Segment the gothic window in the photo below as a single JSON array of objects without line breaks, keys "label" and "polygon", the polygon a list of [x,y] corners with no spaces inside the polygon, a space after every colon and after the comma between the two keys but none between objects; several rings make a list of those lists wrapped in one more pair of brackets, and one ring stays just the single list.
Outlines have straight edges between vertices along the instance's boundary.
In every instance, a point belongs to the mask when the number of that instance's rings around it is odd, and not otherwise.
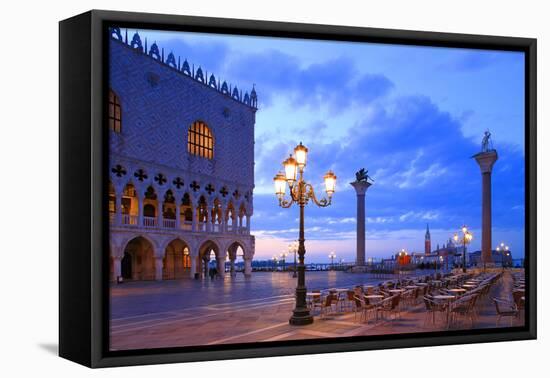
[{"label": "gothic window", "polygon": [[117,133],[121,133],[121,106],[119,98],[112,90],[109,90],[109,129]]},{"label": "gothic window", "polygon": [[210,130],[206,124],[200,121],[195,121],[191,126],[188,131],[188,151],[190,154],[209,159],[212,159],[213,157],[214,142],[212,134]]}]

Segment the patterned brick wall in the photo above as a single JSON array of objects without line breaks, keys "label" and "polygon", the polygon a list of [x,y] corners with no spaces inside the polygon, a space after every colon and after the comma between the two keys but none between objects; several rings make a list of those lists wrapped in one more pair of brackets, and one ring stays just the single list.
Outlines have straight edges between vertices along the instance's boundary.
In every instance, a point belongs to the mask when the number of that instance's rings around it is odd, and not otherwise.
[{"label": "patterned brick wall", "polygon": [[[111,132],[110,145],[111,152],[117,155],[209,176],[227,181],[232,181],[241,186],[252,188],[254,184],[254,139],[255,109],[197,81],[158,61],[116,40],[110,40],[110,86],[120,99],[122,110],[122,132],[119,134]],[[208,125],[214,136],[214,159],[210,160],[192,156],[187,152],[187,130],[195,120],[201,120]]]}]

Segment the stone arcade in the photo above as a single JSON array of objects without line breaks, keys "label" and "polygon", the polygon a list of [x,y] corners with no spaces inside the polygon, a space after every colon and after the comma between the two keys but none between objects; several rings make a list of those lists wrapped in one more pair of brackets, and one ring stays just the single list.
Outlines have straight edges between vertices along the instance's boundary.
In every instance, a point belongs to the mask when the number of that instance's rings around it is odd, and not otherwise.
[{"label": "stone arcade", "polygon": [[208,272],[210,259],[215,258],[219,272],[225,272],[226,261],[230,261],[230,272],[234,275],[237,253],[244,261],[245,275],[250,275],[254,248],[254,236],[250,235],[250,223],[253,212],[254,164],[254,129],[257,98],[255,90],[245,93],[210,74],[169,53],[166,59],[155,42],[149,48],[137,32],[128,41],[128,30],[123,38],[120,28],[112,28],[110,46],[109,134],[110,152],[109,168],[110,172],[109,193],[111,279],[158,280],[206,276]]}]

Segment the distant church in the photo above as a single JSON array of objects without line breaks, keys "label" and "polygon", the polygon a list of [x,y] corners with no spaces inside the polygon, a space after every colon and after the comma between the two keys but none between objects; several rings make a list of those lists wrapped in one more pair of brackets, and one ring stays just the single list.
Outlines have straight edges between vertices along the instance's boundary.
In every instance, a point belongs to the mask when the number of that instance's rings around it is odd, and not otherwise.
[{"label": "distant church", "polygon": [[245,93],[197,67],[193,66],[170,53],[166,56],[155,43],[148,46],[136,31],[130,41],[126,30],[124,37],[119,28],[112,28],[109,46],[109,66],[108,123],[104,126],[109,129],[109,203],[111,280],[158,280],[194,277],[199,278],[208,275],[209,261],[215,259],[218,272],[224,272],[228,260],[230,273],[234,275],[237,252],[244,261],[244,275],[250,275],[255,246],[254,236],[250,235],[250,224],[253,211],[254,163],[254,129],[258,95],[254,89]]}]

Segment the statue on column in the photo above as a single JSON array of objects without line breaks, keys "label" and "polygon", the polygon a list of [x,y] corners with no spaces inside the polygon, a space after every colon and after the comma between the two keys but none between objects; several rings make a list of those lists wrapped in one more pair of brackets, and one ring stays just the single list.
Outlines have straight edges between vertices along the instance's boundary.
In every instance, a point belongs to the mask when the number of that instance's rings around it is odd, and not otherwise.
[{"label": "statue on column", "polygon": [[368,170],[364,169],[366,168],[362,168],[357,172],[355,174],[357,183],[358,182],[368,182],[369,180],[373,182],[375,181],[368,175]]},{"label": "statue on column", "polygon": [[489,130],[485,130],[481,145],[481,152],[488,152],[493,150],[492,145],[492,141],[490,140],[491,136],[491,134]]}]

